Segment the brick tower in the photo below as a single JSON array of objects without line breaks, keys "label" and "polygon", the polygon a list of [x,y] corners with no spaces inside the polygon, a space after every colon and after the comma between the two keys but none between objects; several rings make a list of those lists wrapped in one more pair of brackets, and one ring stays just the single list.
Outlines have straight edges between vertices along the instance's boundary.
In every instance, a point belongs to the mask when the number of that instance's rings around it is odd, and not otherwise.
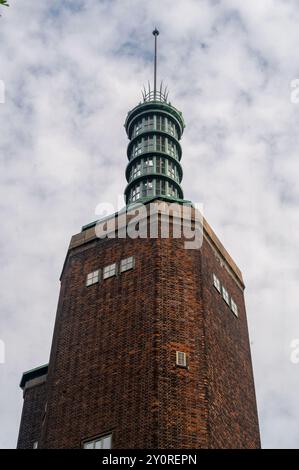
[{"label": "brick tower", "polygon": [[[102,225],[96,222],[84,226],[80,232],[72,237],[61,276],[61,287],[49,364],[24,373],[20,385],[23,390],[24,402],[17,448],[110,448],[137,449],[260,448],[260,439],[244,297],[244,286],[242,274],[205,219],[200,222],[201,246],[186,249],[186,235],[173,236],[175,227],[195,227],[198,213],[194,206],[183,199],[180,139],[184,129],[183,115],[168,102],[167,90],[156,87],[156,48],[159,31],[155,30],[155,63],[154,88],[143,92],[143,102],[129,112],[125,124],[129,140],[126,176],[128,182],[125,192],[126,209],[106,220]],[[128,235],[128,228],[136,213],[141,202],[143,211],[137,225],[146,228],[146,236],[134,237]],[[169,222],[169,236],[163,236],[160,225],[166,218]],[[157,236],[152,236],[151,228],[153,217],[158,228]],[[99,236],[99,226],[106,229],[106,237]],[[169,211],[175,204],[179,212]],[[187,206],[189,217],[182,209]]]}]

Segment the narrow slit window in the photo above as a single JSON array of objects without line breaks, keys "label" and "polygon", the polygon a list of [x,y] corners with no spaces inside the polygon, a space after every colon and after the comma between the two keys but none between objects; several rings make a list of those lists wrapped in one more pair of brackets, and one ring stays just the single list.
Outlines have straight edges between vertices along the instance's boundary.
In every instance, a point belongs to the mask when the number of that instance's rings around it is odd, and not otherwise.
[{"label": "narrow slit window", "polygon": [[222,294],[223,298],[228,305],[230,305],[229,299],[229,295],[227,290],[226,290],[224,286],[222,286]]},{"label": "narrow slit window", "polygon": [[219,293],[221,293],[221,286],[219,278],[214,274],[213,275],[213,284],[215,288],[216,288]]},{"label": "narrow slit window", "polygon": [[238,317],[238,309],[237,305],[231,297],[231,309],[235,316]]},{"label": "narrow slit window", "polygon": [[83,448],[86,449],[111,449],[112,437],[112,435],[110,434],[108,435],[88,441],[83,444]]}]

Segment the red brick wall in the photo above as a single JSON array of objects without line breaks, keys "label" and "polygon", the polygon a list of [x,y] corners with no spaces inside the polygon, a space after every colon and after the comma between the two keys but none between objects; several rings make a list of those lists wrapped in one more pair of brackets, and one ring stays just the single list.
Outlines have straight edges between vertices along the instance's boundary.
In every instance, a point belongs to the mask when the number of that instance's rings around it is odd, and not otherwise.
[{"label": "red brick wall", "polygon": [[[207,420],[206,373],[207,372],[204,351],[204,328],[202,311],[203,305],[200,287],[202,278],[201,267],[201,256],[199,250],[186,250],[183,245],[183,240],[164,239],[158,241],[159,248],[157,289],[157,309],[156,313],[158,330],[157,338],[158,368],[158,410],[159,448],[197,448],[208,447]],[[187,352],[189,370],[176,367],[176,351]]]},{"label": "red brick wall", "polygon": [[[215,255],[209,244],[205,243],[203,247],[203,279],[202,290],[203,294],[206,349],[208,372],[207,378],[209,411],[208,415],[209,443],[209,448],[260,448],[260,442],[255,393],[246,315],[243,291],[229,273],[226,268]],[[238,305],[238,319],[233,313],[213,285],[212,273],[214,272]]]},{"label": "red brick wall", "polygon": [[32,449],[34,442],[40,441],[42,421],[44,415],[46,396],[46,392],[45,381],[42,384],[29,388],[25,391],[23,407],[18,439],[17,448],[22,449]]},{"label": "red brick wall", "polygon": [[[82,440],[113,431],[113,448],[168,448],[259,447],[259,434],[243,292],[226,268],[221,266],[211,246],[205,241],[202,250],[185,250],[181,239],[124,239],[93,240],[70,251],[64,270],[48,374],[47,393],[47,412],[41,441],[44,448],[76,448],[82,446]],[[135,269],[85,288],[86,275],[92,271],[131,255],[135,255]],[[239,318],[236,318],[214,287],[211,280],[214,271],[239,306]],[[189,370],[176,367],[175,354],[178,350],[188,353]]]},{"label": "red brick wall", "polygon": [[[156,392],[155,357],[154,351],[155,339],[155,315],[157,263],[157,248],[155,240],[109,240],[92,242],[89,246],[78,247],[69,258],[62,279],[62,295],[58,312],[48,376],[48,408],[43,438],[45,447],[80,447],[83,440],[102,433],[113,431],[113,446],[118,448],[137,447],[157,447],[157,437],[154,432]],[[129,271],[86,288],[85,281],[87,273],[135,254],[135,267],[133,271]]]}]

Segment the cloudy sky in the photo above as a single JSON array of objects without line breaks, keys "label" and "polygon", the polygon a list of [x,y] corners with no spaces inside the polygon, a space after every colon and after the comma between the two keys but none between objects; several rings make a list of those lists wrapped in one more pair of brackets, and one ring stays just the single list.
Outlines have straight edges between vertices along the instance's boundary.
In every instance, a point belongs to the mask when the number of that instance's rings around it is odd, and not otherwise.
[{"label": "cloudy sky", "polygon": [[292,102],[290,82],[299,77],[298,39],[299,8],[298,0],[141,0],[56,0],[51,2],[36,0],[9,1],[11,8],[2,8],[0,23],[0,78],[6,86],[5,103],[0,104],[0,126],[1,300],[0,339],[6,345],[6,362],[0,365],[0,447],[15,447],[22,404],[22,394],[18,386],[23,371],[48,362],[59,289],[59,277],[71,235],[96,218],[95,207],[100,202],[115,202],[124,190],[127,140],[123,126],[127,112],[141,100],[141,86],[152,78],[152,30],[155,25],[159,28],[159,77],[169,84],[171,102],[183,112],[187,124],[182,142],[185,198],[204,203],[205,216],[242,270],[247,288],[246,298],[263,447],[299,447],[299,365],[290,361],[290,342],[299,337],[299,261],[298,252],[299,214],[299,135],[298,131],[299,105]]}]

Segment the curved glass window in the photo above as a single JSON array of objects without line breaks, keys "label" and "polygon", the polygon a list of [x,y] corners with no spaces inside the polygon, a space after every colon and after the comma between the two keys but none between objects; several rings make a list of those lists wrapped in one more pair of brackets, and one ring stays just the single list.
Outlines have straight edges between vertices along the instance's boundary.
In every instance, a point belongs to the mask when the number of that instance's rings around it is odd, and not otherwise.
[{"label": "curved glass window", "polygon": [[153,157],[147,157],[142,160],[143,173],[152,173],[153,171],[154,162],[153,161]]},{"label": "curved glass window", "polygon": [[143,118],[143,127],[145,131],[148,130],[153,130],[154,126],[154,115],[150,115]]},{"label": "curved glass window", "polygon": [[134,201],[138,200],[140,197],[140,185],[136,185],[138,186],[134,186],[131,191],[131,200]]},{"label": "curved glass window", "polygon": [[140,154],[149,152],[156,151],[167,153],[176,159],[178,159],[178,148],[176,144],[170,139],[166,137],[162,136],[144,136],[137,140],[133,145],[131,153],[130,158],[133,158]]},{"label": "curved glass window", "polygon": [[150,156],[148,157],[142,157],[139,161],[132,165],[130,172],[130,181],[144,174],[148,174],[155,173],[166,175],[179,182],[179,177],[178,170],[175,163],[164,157],[156,156],[157,157]]},{"label": "curved glass window", "polygon": [[177,130],[175,124],[168,119],[167,122],[167,132],[169,133],[176,138],[178,138]]},{"label": "curved glass window", "polygon": [[141,175],[141,164],[142,163],[138,162],[136,164],[132,166],[131,173],[131,178],[130,178],[131,180],[136,178]]},{"label": "curved glass window", "polygon": [[139,122],[135,124],[133,134],[134,137],[138,135],[142,130],[142,120],[140,121]]},{"label": "curved glass window", "polygon": [[156,139],[156,150],[159,151],[165,152],[166,150],[166,138],[161,136],[157,136]]},{"label": "curved glass window", "polygon": [[156,130],[164,131],[166,130],[165,121],[166,118],[162,117],[164,116],[156,116]]},{"label": "curved glass window", "polygon": [[142,141],[141,139],[137,141],[134,145],[132,151],[132,156],[134,157],[142,153]]},{"label": "curved glass window", "polygon": [[141,133],[150,130],[156,130],[166,132],[178,139],[178,133],[176,124],[170,119],[166,117],[159,115],[155,115],[153,114],[139,119],[134,125],[133,130],[132,137],[135,137]]},{"label": "curved glass window", "polygon": [[168,186],[167,195],[171,197],[177,197],[177,190],[172,184],[168,183]]},{"label": "curved glass window", "polygon": [[159,173],[165,174],[165,168],[166,164],[165,159],[164,157],[156,157],[156,172]]},{"label": "curved glass window", "polygon": [[176,170],[175,166],[173,162],[168,162],[168,174],[171,178],[176,179]]},{"label": "curved glass window", "polygon": [[168,145],[167,147],[168,151],[167,153],[172,156],[172,157],[177,158],[177,154],[178,154],[176,145],[169,139],[168,140]]},{"label": "curved glass window", "polygon": [[142,196],[145,197],[154,195],[153,182],[153,181],[154,180],[150,179],[144,182],[143,181],[143,185]]},{"label": "curved glass window", "polygon": [[147,136],[142,139],[143,146],[143,150],[144,152],[148,152],[154,150],[154,138],[151,136]]},{"label": "curved glass window", "polygon": [[159,195],[166,195],[166,181],[162,180],[157,180],[156,183],[156,194]]},{"label": "curved glass window", "polygon": [[130,194],[130,199],[132,202],[136,201],[141,198],[151,197],[152,196],[157,195],[173,197],[177,197],[179,196],[177,188],[174,185],[167,181],[154,178],[149,178],[144,181],[136,185],[131,189]]}]

